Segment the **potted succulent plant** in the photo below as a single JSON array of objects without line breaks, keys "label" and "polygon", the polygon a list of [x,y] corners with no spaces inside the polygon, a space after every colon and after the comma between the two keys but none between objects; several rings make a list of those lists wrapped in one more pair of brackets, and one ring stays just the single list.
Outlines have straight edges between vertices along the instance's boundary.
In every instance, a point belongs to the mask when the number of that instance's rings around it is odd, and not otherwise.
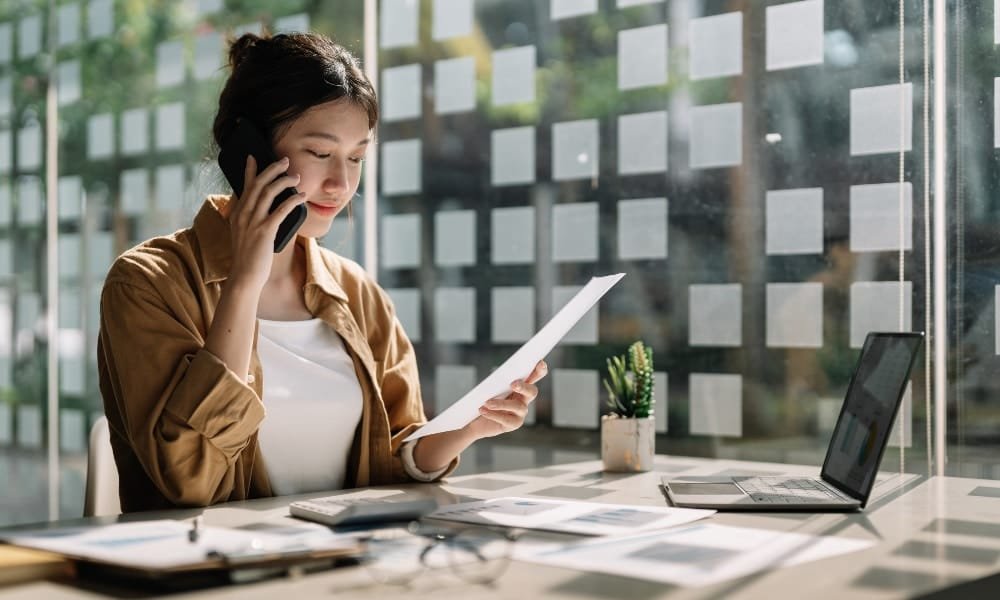
[{"label": "potted succulent plant", "polygon": [[609,395],[608,404],[611,412],[602,418],[601,435],[602,458],[605,471],[632,472],[647,471],[652,468],[655,451],[655,436],[653,374],[653,352],[641,341],[637,341],[628,348],[627,354],[607,359],[607,377],[602,381]]}]

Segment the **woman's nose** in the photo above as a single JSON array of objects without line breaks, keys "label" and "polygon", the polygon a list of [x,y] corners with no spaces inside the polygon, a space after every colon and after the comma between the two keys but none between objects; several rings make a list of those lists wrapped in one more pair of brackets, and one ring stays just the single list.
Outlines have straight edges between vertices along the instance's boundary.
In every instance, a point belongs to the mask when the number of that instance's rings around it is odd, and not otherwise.
[{"label": "woman's nose", "polygon": [[335,192],[343,190],[347,188],[347,184],[346,169],[338,167],[334,167],[328,172],[324,182],[324,190],[328,192]]}]

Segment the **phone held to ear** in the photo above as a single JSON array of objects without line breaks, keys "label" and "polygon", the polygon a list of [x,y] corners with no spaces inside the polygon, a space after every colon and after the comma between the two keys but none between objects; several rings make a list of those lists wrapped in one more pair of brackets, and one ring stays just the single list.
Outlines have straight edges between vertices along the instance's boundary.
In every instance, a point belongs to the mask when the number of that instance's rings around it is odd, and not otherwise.
[{"label": "phone held to ear", "polygon": [[[277,161],[270,144],[261,132],[246,119],[240,119],[235,128],[222,142],[218,160],[221,169],[237,197],[242,197],[243,193],[246,164],[248,156],[254,155],[258,172]],[[307,208],[303,205],[297,205],[279,226],[274,243],[274,253],[280,252],[292,240],[307,216]],[[298,193],[294,187],[289,187],[280,192],[274,199],[269,209],[271,214],[288,198]]]}]

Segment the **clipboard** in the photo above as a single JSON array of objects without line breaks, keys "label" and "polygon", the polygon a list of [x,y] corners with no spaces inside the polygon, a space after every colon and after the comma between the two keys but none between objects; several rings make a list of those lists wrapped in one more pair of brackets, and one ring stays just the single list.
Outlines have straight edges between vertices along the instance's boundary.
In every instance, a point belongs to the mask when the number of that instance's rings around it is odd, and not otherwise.
[{"label": "clipboard", "polygon": [[16,531],[3,536],[2,540],[11,544],[58,554],[76,563],[78,575],[85,577],[110,578],[153,584],[172,589],[181,589],[231,583],[241,583],[289,574],[310,572],[358,560],[366,550],[364,541],[355,536],[339,535],[324,528],[310,530],[299,527],[307,534],[287,537],[265,532],[207,526],[196,541],[190,540],[191,525],[180,521],[156,520],[105,525]]}]

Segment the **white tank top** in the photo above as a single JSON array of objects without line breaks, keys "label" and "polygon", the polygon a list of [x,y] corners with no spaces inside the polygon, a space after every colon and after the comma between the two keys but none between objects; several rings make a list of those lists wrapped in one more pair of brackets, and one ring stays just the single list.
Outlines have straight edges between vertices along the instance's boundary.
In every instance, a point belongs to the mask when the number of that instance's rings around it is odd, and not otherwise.
[{"label": "white tank top", "polygon": [[263,394],[266,416],[260,427],[259,440],[273,492],[278,495],[318,492],[343,488],[347,460],[361,416],[363,397],[352,360],[341,337],[321,319],[302,321],[279,321],[259,320],[258,354],[262,365]]}]

